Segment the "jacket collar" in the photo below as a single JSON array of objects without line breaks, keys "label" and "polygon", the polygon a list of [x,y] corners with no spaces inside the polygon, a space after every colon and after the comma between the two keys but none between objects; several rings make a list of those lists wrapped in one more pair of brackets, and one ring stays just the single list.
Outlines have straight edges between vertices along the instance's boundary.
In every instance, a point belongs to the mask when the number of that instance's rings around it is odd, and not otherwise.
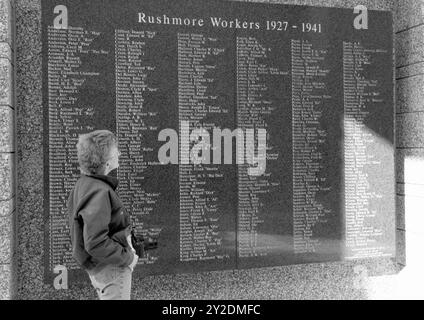
[{"label": "jacket collar", "polygon": [[110,185],[113,189],[115,191],[119,183],[119,180],[116,178],[112,176],[95,174],[90,175],[84,174],[83,175],[97,179],[105,182]]}]

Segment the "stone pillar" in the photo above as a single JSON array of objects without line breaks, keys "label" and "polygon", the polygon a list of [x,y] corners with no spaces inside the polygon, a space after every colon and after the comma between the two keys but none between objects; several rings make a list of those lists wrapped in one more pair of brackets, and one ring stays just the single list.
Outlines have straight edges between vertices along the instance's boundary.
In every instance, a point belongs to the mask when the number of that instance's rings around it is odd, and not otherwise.
[{"label": "stone pillar", "polygon": [[15,131],[14,76],[14,6],[11,0],[0,0],[0,299],[11,299],[13,293],[12,268],[13,256],[15,216],[15,153]]}]

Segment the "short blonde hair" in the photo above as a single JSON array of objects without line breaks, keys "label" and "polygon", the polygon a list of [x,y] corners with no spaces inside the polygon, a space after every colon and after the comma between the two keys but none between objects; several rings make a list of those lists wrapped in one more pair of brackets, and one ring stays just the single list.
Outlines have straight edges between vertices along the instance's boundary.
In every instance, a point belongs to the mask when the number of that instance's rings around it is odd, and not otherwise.
[{"label": "short blonde hair", "polygon": [[117,146],[117,140],[115,135],[111,132],[107,130],[97,130],[89,133],[79,135],[79,140],[77,144],[77,154],[81,172],[89,174],[103,174],[105,171],[105,166],[111,152],[112,147]]}]

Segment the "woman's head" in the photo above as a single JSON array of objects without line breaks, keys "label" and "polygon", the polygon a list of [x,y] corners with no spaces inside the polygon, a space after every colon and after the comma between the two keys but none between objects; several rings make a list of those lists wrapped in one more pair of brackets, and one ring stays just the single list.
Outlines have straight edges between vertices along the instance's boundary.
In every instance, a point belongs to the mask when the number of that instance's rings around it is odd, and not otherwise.
[{"label": "woman's head", "polygon": [[106,175],[111,171],[119,167],[118,160],[119,154],[116,137],[113,133],[107,130],[97,130],[89,133],[80,135],[77,147],[78,161],[82,172],[86,174],[99,174]]}]

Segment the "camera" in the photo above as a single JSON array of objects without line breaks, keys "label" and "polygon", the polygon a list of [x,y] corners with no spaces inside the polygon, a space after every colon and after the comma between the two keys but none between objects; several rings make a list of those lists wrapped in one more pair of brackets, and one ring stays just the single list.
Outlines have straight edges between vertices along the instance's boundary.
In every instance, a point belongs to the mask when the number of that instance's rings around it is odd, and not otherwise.
[{"label": "camera", "polygon": [[156,234],[148,233],[145,238],[142,234],[138,235],[135,232],[133,228],[131,231],[131,239],[132,245],[135,250],[137,255],[141,258],[144,257],[145,251],[150,250],[157,249],[158,245],[158,237]]}]

